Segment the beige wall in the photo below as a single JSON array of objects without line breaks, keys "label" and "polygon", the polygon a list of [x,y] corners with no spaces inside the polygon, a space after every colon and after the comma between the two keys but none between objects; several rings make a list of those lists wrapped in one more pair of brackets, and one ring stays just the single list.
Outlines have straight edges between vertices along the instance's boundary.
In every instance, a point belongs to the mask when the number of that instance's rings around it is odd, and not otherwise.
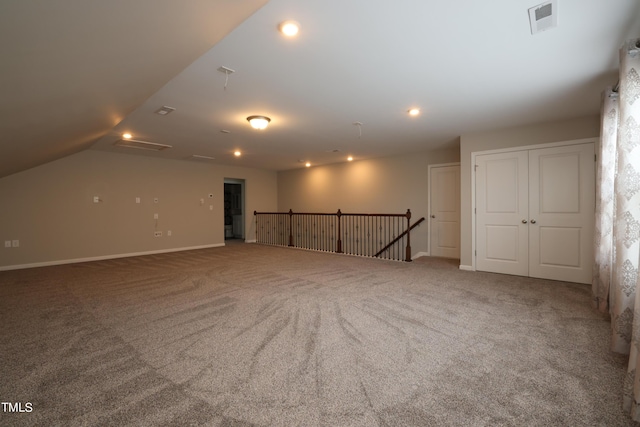
[{"label": "beige wall", "polygon": [[[88,150],[23,172],[0,179],[0,270],[4,267],[57,262],[62,261],[224,244],[223,195],[223,178],[245,179],[245,235],[247,240],[255,239],[253,210],[275,210],[277,205],[277,173],[254,169],[213,165],[201,162],[168,160]],[[20,240],[20,248],[4,248],[5,240]],[[163,238],[153,237],[157,226],[153,214],[158,212],[157,230],[163,231]],[[101,203],[93,203],[93,196],[100,196]],[[141,204],[134,203],[136,196],[141,198]],[[167,236],[167,230],[172,230],[172,237]],[[204,205],[199,204],[204,197]]]},{"label": "beige wall", "polygon": [[[459,162],[459,149],[425,152],[402,156],[382,158],[291,170],[278,173],[278,211],[294,210],[304,212],[336,212],[339,208],[344,212],[371,213],[405,213],[408,208],[412,213],[412,223],[421,217],[427,217],[428,197],[428,165],[455,162]],[[414,255],[420,252],[427,252],[427,226],[425,224],[413,230],[411,235],[412,251]]]},{"label": "beige wall", "polygon": [[472,152],[565,141],[588,138],[599,137],[600,120],[598,116],[589,116],[576,119],[516,127],[487,132],[462,135],[460,144],[461,178],[461,266],[468,267],[472,265],[473,250],[472,245],[472,198],[471,175],[471,156]]}]

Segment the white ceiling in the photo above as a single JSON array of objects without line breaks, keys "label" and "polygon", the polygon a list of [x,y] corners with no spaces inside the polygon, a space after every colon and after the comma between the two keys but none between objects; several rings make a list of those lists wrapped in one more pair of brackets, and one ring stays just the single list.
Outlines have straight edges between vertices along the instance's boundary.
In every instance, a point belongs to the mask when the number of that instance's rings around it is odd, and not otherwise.
[{"label": "white ceiling", "polygon": [[[3,61],[1,112],[0,177],[86,147],[167,158],[188,159],[194,154],[216,157],[213,162],[279,170],[301,167],[300,159],[316,165],[344,161],[348,153],[359,159],[457,146],[459,136],[465,133],[598,114],[602,89],[617,82],[618,49],[625,39],[640,36],[640,3],[636,0],[558,0],[559,27],[531,36],[527,10],[542,0],[449,1],[399,0],[392,2],[312,0],[271,0],[233,1],[114,0],[89,3],[81,0],[36,1],[3,0],[0,6],[0,48],[12,62]],[[174,146],[160,153],[114,147],[114,142],[127,130],[134,138]],[[301,23],[301,33],[294,39],[285,39],[277,30],[278,23],[291,18]],[[273,122],[263,132],[250,129],[245,117],[255,114],[269,115]],[[168,116],[153,114],[163,104],[177,109]],[[234,70],[225,89],[225,74],[216,70],[223,65]],[[410,107],[420,107],[423,114],[413,119],[406,113]],[[239,159],[232,155],[237,148],[244,153]],[[360,137],[356,121],[363,123]]]}]

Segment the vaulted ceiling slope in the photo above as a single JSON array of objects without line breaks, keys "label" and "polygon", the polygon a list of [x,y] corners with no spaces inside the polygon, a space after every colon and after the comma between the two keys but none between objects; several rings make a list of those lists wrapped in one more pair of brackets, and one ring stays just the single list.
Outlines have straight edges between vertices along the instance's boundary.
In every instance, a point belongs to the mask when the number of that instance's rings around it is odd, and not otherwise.
[{"label": "vaulted ceiling slope", "polygon": [[[640,3],[636,0],[557,0],[558,26],[532,36],[527,12],[543,0],[448,1],[416,0],[381,1],[273,0],[187,0],[114,0],[99,2],[76,0],[0,1],[0,45],[2,52],[0,111],[0,177],[85,148],[177,159],[194,159],[193,154],[215,158],[210,162],[280,170],[302,167],[307,160],[314,165],[345,161],[347,154],[362,159],[455,146],[460,134],[599,114],[601,90],[617,81],[618,49],[626,39],[640,36]],[[160,152],[122,148],[114,145],[124,132],[133,133],[133,138],[172,146]],[[300,22],[300,34],[288,40],[277,31],[278,23],[290,19]],[[266,131],[251,130],[245,117],[256,114],[269,116],[272,120]],[[164,105],[176,109],[165,117],[153,113]],[[415,106],[422,114],[411,118],[406,112]],[[235,71],[228,75],[217,70],[222,66]]]},{"label": "vaulted ceiling slope", "polygon": [[97,1],[75,0],[1,0],[0,9],[0,177],[32,167],[90,147],[93,142],[110,131],[124,118],[181,71],[206,52],[248,17],[265,4],[267,0],[192,0],[186,1],[164,0],[119,0]]}]

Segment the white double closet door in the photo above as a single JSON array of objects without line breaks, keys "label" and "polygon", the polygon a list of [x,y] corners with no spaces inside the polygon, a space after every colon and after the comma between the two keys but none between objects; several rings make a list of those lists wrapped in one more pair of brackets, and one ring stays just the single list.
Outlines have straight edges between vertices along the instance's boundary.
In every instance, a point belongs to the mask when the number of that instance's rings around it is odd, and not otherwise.
[{"label": "white double closet door", "polygon": [[591,283],[595,198],[595,176],[594,143],[587,143],[557,147],[526,150],[476,156],[475,170],[476,220],[476,270],[583,283]]}]

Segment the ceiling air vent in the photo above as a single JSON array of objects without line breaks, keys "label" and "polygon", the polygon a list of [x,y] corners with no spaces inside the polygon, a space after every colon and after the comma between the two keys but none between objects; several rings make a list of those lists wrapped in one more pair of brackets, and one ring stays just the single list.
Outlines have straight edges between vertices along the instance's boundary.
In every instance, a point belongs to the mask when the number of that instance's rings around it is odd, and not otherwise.
[{"label": "ceiling air vent", "polygon": [[119,139],[113,144],[118,147],[139,149],[155,151],[160,151],[165,149],[172,148],[172,146],[168,145],[150,142],[138,140],[129,139],[127,140],[123,139]]},{"label": "ceiling air vent", "polygon": [[557,0],[552,0],[538,5],[528,10],[529,14],[531,29],[531,33],[534,34],[553,28],[557,27],[557,16],[558,12],[557,5]]}]

